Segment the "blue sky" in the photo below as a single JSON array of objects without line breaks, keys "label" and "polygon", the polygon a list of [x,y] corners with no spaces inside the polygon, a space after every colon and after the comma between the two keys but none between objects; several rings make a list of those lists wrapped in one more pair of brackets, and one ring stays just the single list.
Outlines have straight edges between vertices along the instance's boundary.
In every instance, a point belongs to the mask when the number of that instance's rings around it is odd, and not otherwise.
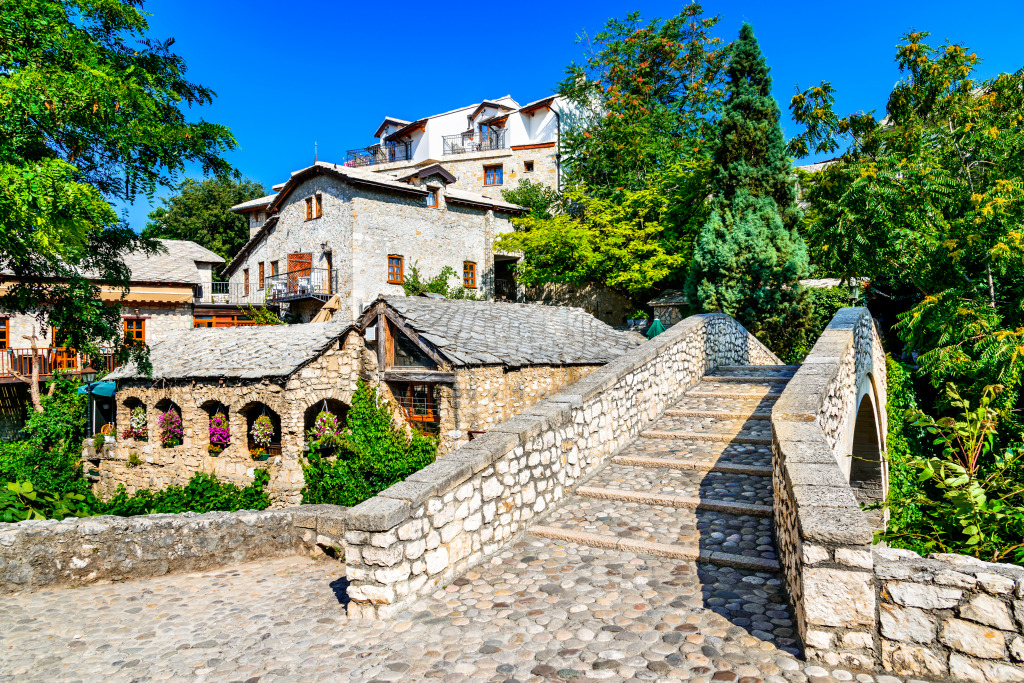
[{"label": "blue sky", "polygon": [[[386,114],[410,120],[509,93],[523,103],[551,94],[569,62],[580,59],[579,34],[597,34],[607,19],[638,9],[646,17],[670,17],[682,8],[681,2],[564,2],[468,4],[283,0],[152,0],[146,3],[153,38],[176,38],[175,51],[187,61],[190,79],[218,92],[214,104],[191,111],[190,116],[228,125],[240,146],[226,157],[242,174],[269,187],[312,161],[315,140],[322,160],[342,161],[347,150],[373,143],[372,132]],[[785,2],[758,0],[719,0],[704,3],[705,13],[723,16],[714,33],[733,41],[743,20],[751,22],[770,66],[787,136],[796,132],[786,113],[795,85],[804,88],[827,79],[837,88],[837,112],[882,109],[898,74],[892,58],[900,35],[910,29],[930,31],[935,45],[947,39],[965,44],[984,58],[979,75],[987,76],[1024,67],[1024,1],[992,0],[985,2]],[[128,222],[139,231],[151,207],[144,198],[127,208]]]}]

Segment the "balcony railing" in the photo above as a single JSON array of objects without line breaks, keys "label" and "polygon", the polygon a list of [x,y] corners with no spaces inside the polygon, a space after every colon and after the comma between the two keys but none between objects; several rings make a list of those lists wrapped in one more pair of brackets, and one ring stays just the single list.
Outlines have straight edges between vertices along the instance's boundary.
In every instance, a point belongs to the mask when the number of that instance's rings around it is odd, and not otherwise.
[{"label": "balcony railing", "polygon": [[267,303],[273,303],[312,298],[325,301],[338,292],[338,269],[314,268],[304,268],[273,276],[267,277],[265,281]]},{"label": "balcony railing", "polygon": [[492,129],[483,134],[468,132],[460,134],[443,136],[443,155],[448,155],[497,150],[506,148],[507,135],[505,129]]},{"label": "balcony railing", "polygon": [[411,142],[388,142],[386,143],[373,145],[363,148],[348,151],[345,166],[356,167],[411,160]]},{"label": "balcony railing", "polygon": [[194,292],[194,303],[213,304],[244,305],[260,306],[266,302],[266,290],[258,287],[256,282],[249,283],[213,282],[207,286],[197,285]]},{"label": "balcony railing", "polygon": [[70,348],[57,347],[55,348],[41,348],[34,351],[30,348],[12,348],[0,350],[0,381],[19,381],[17,374],[29,379],[32,373],[33,357],[37,355],[40,361],[40,378],[52,375],[56,370],[76,374],[91,372],[111,371],[117,367],[116,354],[112,348],[103,348],[100,352],[99,367],[93,366],[89,358]]}]

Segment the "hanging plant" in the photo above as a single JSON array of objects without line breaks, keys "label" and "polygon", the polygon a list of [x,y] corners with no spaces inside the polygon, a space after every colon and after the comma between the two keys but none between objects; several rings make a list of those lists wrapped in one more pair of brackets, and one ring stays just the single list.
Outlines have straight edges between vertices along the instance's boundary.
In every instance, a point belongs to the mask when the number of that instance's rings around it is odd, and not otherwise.
[{"label": "hanging plant", "polygon": [[306,432],[307,451],[312,452],[318,452],[331,451],[341,446],[344,440],[343,432],[336,415],[324,409],[317,416],[313,428]]},{"label": "hanging plant", "polygon": [[148,441],[148,432],[145,408],[142,406],[137,406],[132,409],[129,421],[129,425],[122,433],[122,438],[129,438],[141,441]]},{"label": "hanging plant", "polygon": [[183,441],[183,430],[181,416],[174,408],[170,408],[159,416],[160,437],[162,446],[166,448],[172,448],[180,445]]},{"label": "hanging plant", "polygon": [[250,436],[255,447],[250,450],[250,454],[254,459],[261,460],[265,460],[268,455],[268,449],[274,436],[274,427],[270,417],[264,414],[256,419],[250,432]]},{"label": "hanging plant", "polygon": [[209,426],[209,453],[215,456],[224,450],[230,443],[230,432],[228,427],[226,415],[222,412],[218,412],[210,417]]}]

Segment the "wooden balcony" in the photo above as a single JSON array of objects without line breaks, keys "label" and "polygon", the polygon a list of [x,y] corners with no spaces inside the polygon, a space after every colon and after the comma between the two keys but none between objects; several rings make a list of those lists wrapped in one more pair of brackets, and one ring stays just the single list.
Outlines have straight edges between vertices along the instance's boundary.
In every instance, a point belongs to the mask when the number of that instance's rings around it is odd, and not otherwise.
[{"label": "wooden balcony", "polygon": [[[57,371],[73,374],[86,374],[111,371],[117,367],[116,355],[112,349],[101,349],[100,367],[92,366],[88,358],[73,349],[62,347],[40,348],[34,352],[40,357],[40,379],[46,379]],[[10,348],[0,350],[0,383],[15,383],[24,381],[18,375],[28,378],[32,376],[33,350],[29,348]]]}]

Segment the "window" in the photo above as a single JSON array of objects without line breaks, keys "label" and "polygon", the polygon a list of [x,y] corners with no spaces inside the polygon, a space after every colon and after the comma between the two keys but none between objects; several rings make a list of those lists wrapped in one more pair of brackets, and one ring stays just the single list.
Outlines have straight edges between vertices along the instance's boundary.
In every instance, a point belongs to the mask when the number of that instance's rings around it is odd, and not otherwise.
[{"label": "window", "polygon": [[476,263],[466,261],[463,265],[463,283],[465,288],[476,288]]},{"label": "window", "polygon": [[279,262],[275,260],[270,263],[271,276],[277,276],[279,273],[278,264]]},{"label": "window", "polygon": [[434,385],[430,384],[410,383],[408,384],[392,384],[392,391],[402,408],[408,421],[418,428],[433,431],[429,423],[435,423],[439,421],[439,415],[435,408],[434,393]]},{"label": "window", "polygon": [[432,208],[438,208],[438,192],[435,188],[428,191],[427,200],[427,207]]},{"label": "window", "polygon": [[306,220],[311,220],[313,217],[313,199],[314,198],[310,197],[305,199],[306,215]]},{"label": "window", "polygon": [[9,318],[0,318],[0,350],[9,348]]},{"label": "window", "polygon": [[315,194],[315,217],[317,218],[321,217],[323,213],[322,206],[322,194]]},{"label": "window", "polygon": [[262,290],[264,287],[265,272],[264,267],[264,262],[258,262],[258,276],[257,289]]},{"label": "window", "polygon": [[388,284],[400,284],[404,282],[403,269],[403,257],[395,255],[388,255]]},{"label": "window", "polygon": [[524,162],[524,172],[530,173],[534,171],[534,161],[530,160]]},{"label": "window", "polygon": [[145,320],[142,318],[124,318],[124,334],[127,342],[144,342],[145,338]]},{"label": "window", "polygon": [[496,166],[484,166],[485,180],[485,185],[499,185],[503,184],[503,168],[500,164]]},{"label": "window", "polygon": [[249,269],[244,269],[243,272],[244,288],[243,286],[245,296],[248,296],[249,292]]}]

